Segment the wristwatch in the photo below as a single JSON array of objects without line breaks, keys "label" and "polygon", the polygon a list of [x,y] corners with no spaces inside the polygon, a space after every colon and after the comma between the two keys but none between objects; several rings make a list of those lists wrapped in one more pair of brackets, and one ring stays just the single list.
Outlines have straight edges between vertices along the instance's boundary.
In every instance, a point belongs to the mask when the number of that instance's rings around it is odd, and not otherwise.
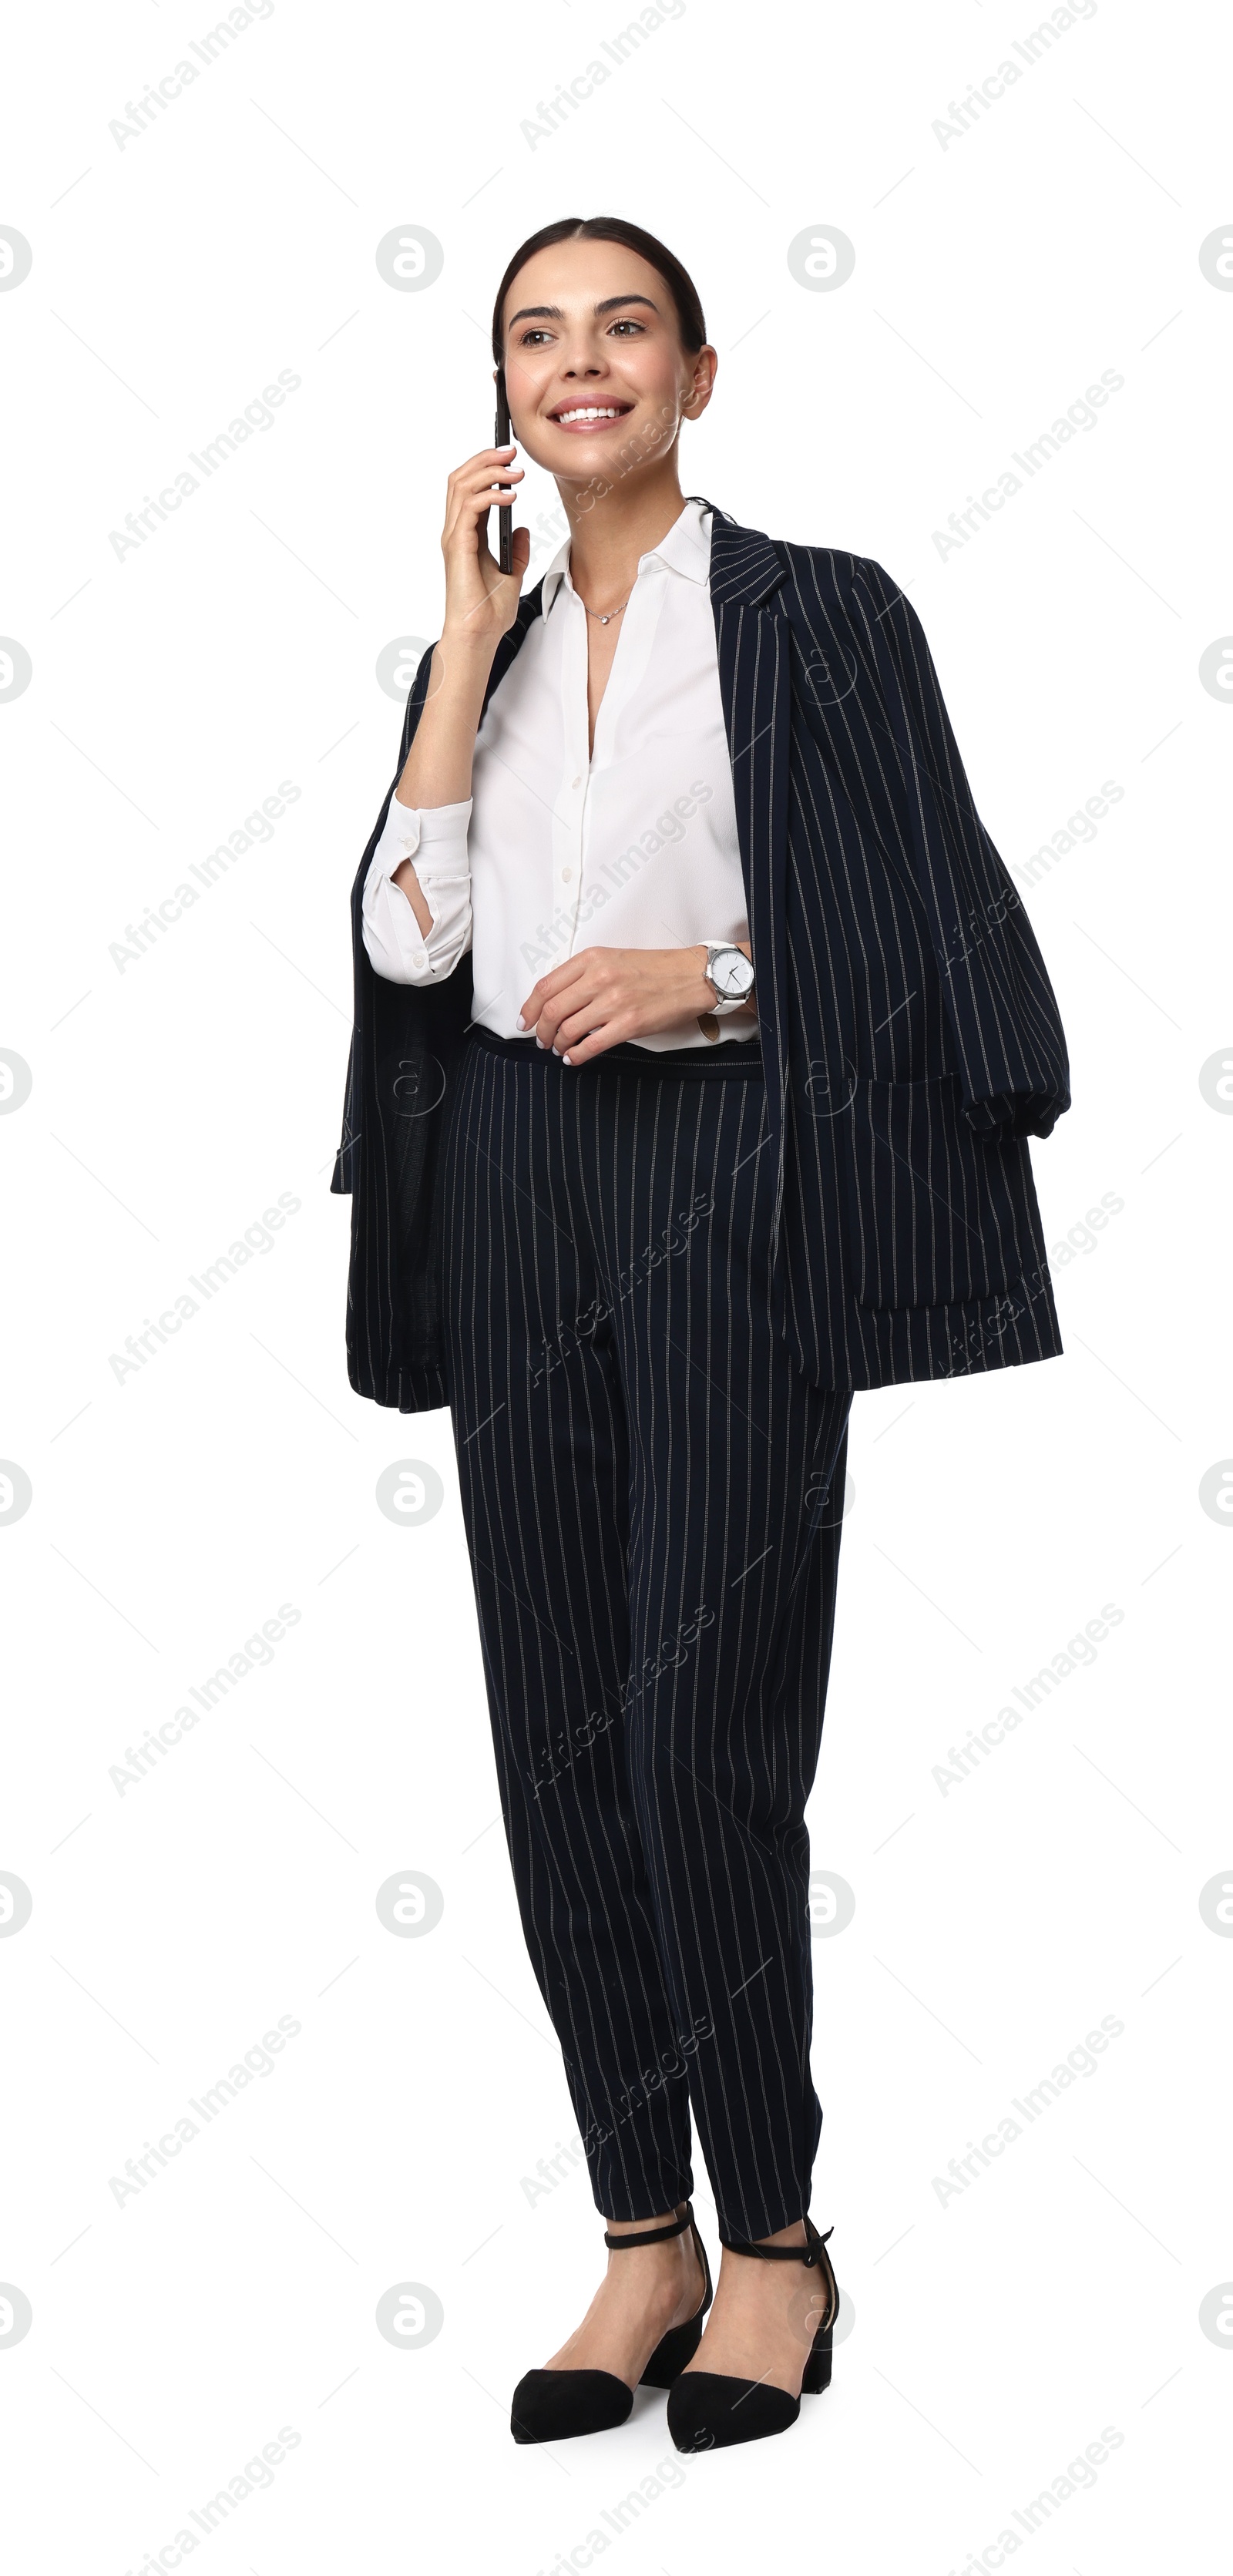
[{"label": "wristwatch", "polygon": [[716,993],[716,1000],[711,1007],[713,1016],[723,1016],[740,1008],[750,1000],[755,980],[753,963],[741,949],[729,942],[707,942],[704,974]]}]

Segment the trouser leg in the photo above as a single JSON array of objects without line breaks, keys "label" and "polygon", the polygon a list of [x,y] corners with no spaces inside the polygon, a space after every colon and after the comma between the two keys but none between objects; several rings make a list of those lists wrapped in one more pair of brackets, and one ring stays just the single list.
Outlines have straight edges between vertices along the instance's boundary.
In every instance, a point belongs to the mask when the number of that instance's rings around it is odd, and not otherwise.
[{"label": "trouser leg", "polygon": [[759,2237],[806,2210],[822,2115],[811,2079],[812,1978],[805,1807],[818,1760],[832,1636],[850,1395],[816,1390],[798,1372],[771,1321],[768,1262],[771,1181],[761,1086],[739,1079],[654,1084],[609,1076],[592,1090],[580,1156],[602,1260],[619,1287],[612,1323],[630,1446],[629,1542],[630,1678],[624,1729],[626,1764],[672,2014],[688,2055],[691,2102],[720,2214],[731,2232]]},{"label": "trouser leg", "polygon": [[686,2064],[668,1995],[625,1759],[624,1709],[630,1656],[627,1554],[629,1455],[612,1335],[562,1132],[561,1068],[490,1055],[471,1043],[447,1147],[446,1194],[451,1406],[504,1821],[528,1952],[559,2041],[597,2205],[610,2219],[644,2218],[674,2205],[692,2189]]}]

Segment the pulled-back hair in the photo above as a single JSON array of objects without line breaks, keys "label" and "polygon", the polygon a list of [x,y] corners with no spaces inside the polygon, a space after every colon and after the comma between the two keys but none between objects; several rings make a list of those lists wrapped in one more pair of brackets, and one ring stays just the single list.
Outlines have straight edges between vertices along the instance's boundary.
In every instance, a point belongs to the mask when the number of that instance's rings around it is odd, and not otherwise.
[{"label": "pulled-back hair", "polygon": [[493,355],[498,368],[504,364],[504,303],[518,272],[535,254],[562,241],[574,239],[621,243],[659,273],[674,302],[682,347],[688,355],[695,355],[706,342],[705,322],[698,292],[686,269],[661,241],[635,224],[616,217],[602,216],[588,219],[567,218],[545,226],[523,243],[509,262],[496,297],[493,319]]}]

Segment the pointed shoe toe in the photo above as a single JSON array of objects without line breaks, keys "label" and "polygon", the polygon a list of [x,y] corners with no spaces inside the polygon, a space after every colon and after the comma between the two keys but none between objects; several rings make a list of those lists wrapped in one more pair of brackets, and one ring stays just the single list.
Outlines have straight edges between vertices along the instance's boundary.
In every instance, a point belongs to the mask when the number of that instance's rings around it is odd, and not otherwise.
[{"label": "pointed shoe toe", "polygon": [[557,2371],[537,2368],[527,2373],[515,2388],[511,2406],[511,2431],[515,2441],[524,2444],[549,2442],[615,2428],[627,2420],[633,2408],[633,2390],[618,2376],[597,2370]]},{"label": "pointed shoe toe", "polygon": [[[773,2383],[687,2369],[669,2390],[667,2424],[677,2451],[695,2452],[745,2443],[784,2432],[800,2418],[800,2400]],[[768,2245],[720,2234],[724,2249],[745,2257],[799,2265],[817,2271],[826,2286],[824,2319],[815,2330],[802,2378],[802,2394],[821,2393],[830,2385],[834,2323],[839,2307],[839,2291],[826,2248],[831,2229],[822,2237],[806,2213],[804,2246]]]},{"label": "pointed shoe toe", "polygon": [[706,2372],[686,2372],[670,2388],[667,2405],[667,2426],[677,2451],[687,2452],[732,2446],[778,2434],[792,2427],[800,2414],[800,2401],[773,2384]]},{"label": "pointed shoe toe", "polygon": [[[515,2390],[511,2407],[511,2431],[515,2441],[526,2444],[551,2441],[613,2429],[629,2420],[635,2393],[625,2380],[597,2369],[549,2370],[540,2368],[526,2373]],[[695,2315],[660,2338],[642,2374],[641,2384],[668,2388],[697,2349],[713,2290],[708,2258],[688,2198],[681,2214],[665,2224],[616,2234],[606,2229],[604,2243],[611,2252],[673,2240],[690,2231],[703,2276],[703,2298]]]}]

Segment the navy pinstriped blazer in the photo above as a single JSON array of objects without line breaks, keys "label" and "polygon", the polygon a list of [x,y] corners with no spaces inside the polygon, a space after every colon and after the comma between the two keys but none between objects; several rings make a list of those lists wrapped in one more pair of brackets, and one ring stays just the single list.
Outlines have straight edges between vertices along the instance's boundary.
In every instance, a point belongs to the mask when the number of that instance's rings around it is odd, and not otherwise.
[{"label": "navy pinstriped blazer", "polygon": [[[975,810],[922,628],[906,598],[877,562],[829,550],[777,543],[715,511],[710,580],[757,991],[775,1191],[772,1246],[778,1327],[804,1372],[820,1386],[861,1388],[968,1373],[1052,1357],[1062,1350],[1027,1142],[1047,1135],[1070,1103],[1066,1046],[1054,992],[1020,898]],[[408,701],[397,768],[352,889],[355,1021],[333,1191],[353,1194],[347,1337],[349,1379],[356,1392],[411,1413],[449,1402],[442,1312],[441,1145],[473,994],[470,952],[439,986],[399,986],[375,974],[363,945],[361,903],[366,871],[424,704],[432,656],[424,652]],[[537,584],[496,652],[487,695],[502,679],[541,605]]]}]

